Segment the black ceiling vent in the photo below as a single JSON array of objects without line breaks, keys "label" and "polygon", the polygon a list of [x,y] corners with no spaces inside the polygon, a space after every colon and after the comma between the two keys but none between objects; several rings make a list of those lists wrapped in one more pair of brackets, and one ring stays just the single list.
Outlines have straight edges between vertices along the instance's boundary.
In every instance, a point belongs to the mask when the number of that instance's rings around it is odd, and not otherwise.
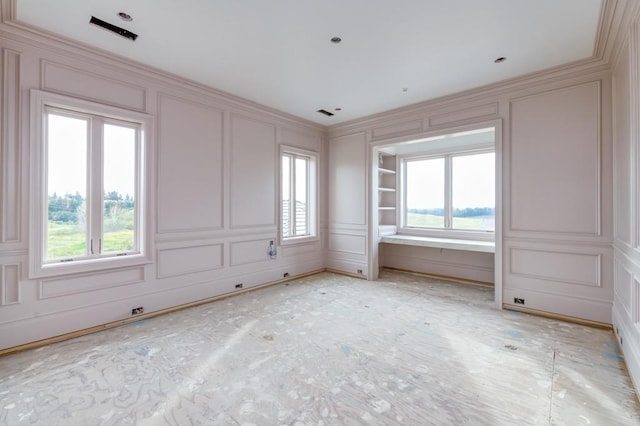
[{"label": "black ceiling vent", "polygon": [[321,109],[317,111],[317,112],[325,115],[329,117],[333,116],[335,115],[331,112],[324,109]]},{"label": "black ceiling vent", "polygon": [[132,40],[130,41],[135,41],[138,35],[125,29],[109,23],[102,20],[93,16],[91,16],[90,23],[115,33],[123,37]]}]

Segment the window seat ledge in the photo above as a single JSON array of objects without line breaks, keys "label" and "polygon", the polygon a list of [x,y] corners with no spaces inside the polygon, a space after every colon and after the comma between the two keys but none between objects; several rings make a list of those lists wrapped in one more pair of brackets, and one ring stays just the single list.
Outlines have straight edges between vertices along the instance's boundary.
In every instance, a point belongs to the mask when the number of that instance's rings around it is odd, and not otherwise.
[{"label": "window seat ledge", "polygon": [[424,237],[405,235],[397,235],[382,236],[381,243],[415,246],[438,248],[456,250],[481,252],[490,253],[495,253],[495,243],[491,241],[468,240],[443,238]]}]

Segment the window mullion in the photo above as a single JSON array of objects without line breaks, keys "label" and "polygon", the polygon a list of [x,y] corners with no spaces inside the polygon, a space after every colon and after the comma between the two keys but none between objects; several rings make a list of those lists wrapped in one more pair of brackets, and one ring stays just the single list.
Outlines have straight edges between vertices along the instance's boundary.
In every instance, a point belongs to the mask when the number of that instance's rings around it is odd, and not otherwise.
[{"label": "window mullion", "polygon": [[445,158],[445,210],[444,227],[449,230],[452,226],[452,217],[453,213],[452,200],[452,156],[448,154]]},{"label": "window mullion", "polygon": [[311,231],[310,225],[311,215],[309,210],[311,205],[310,200],[311,196],[311,162],[309,158],[305,158],[306,180],[306,186],[305,209],[305,235],[309,235]]},{"label": "window mullion", "polygon": [[103,120],[97,117],[92,117],[91,124],[91,137],[89,145],[89,159],[88,164],[89,168],[90,190],[87,202],[87,214],[89,230],[91,255],[96,256],[100,255],[102,251],[103,229],[104,192],[103,187],[103,166],[102,162],[103,152],[103,128],[104,124]]},{"label": "window mullion", "polygon": [[296,220],[296,190],[295,192],[296,184],[296,175],[295,171],[296,167],[296,156],[291,154],[290,159],[290,165],[289,169],[290,177],[289,200],[290,198],[289,213],[289,221],[290,225],[289,232],[289,236],[296,236],[297,225]]}]

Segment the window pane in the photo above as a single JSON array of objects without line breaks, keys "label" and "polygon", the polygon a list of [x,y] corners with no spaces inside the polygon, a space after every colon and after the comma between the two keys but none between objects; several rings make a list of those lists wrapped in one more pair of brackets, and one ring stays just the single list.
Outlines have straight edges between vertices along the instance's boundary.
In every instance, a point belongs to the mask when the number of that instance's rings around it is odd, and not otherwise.
[{"label": "window pane", "polygon": [[453,228],[491,231],[495,231],[495,153],[485,153],[472,155],[458,156],[452,158],[452,188]]},{"label": "window pane", "polygon": [[282,234],[284,238],[290,236],[290,178],[291,174],[290,165],[290,159],[288,155],[283,155],[282,158],[281,186],[282,208]]},{"label": "window pane", "polygon": [[131,251],[136,249],[135,227],[136,221],[136,129],[106,123],[103,128],[104,133],[103,158],[103,192],[104,196],[103,225],[103,253]]},{"label": "window pane", "polygon": [[68,258],[87,255],[86,191],[87,179],[87,135],[88,123],[85,119],[68,117],[51,113],[46,115],[47,123],[46,143],[47,149],[47,211],[48,215],[46,237],[45,260]]},{"label": "window pane", "polygon": [[426,160],[410,161],[406,162],[406,225],[410,227],[420,227],[443,228],[444,224],[445,197],[444,192],[445,163],[443,158],[438,158]]},{"label": "window pane", "polygon": [[307,160],[304,158],[295,158],[295,222],[296,224],[295,235],[298,236],[308,235],[308,230],[307,211],[308,207],[307,190]]}]

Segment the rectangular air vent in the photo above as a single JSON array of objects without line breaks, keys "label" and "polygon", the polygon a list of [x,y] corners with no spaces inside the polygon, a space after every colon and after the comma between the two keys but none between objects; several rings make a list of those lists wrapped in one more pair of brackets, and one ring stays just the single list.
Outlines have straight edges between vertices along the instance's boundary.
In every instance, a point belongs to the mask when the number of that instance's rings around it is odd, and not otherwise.
[{"label": "rectangular air vent", "polygon": [[334,114],[331,112],[324,109],[319,109],[317,112],[325,115],[329,117],[333,116]]},{"label": "rectangular air vent", "polygon": [[92,16],[90,20],[90,24],[93,24],[100,27],[117,34],[134,42],[138,36],[138,35],[125,29],[109,23],[102,20],[93,16]]}]

